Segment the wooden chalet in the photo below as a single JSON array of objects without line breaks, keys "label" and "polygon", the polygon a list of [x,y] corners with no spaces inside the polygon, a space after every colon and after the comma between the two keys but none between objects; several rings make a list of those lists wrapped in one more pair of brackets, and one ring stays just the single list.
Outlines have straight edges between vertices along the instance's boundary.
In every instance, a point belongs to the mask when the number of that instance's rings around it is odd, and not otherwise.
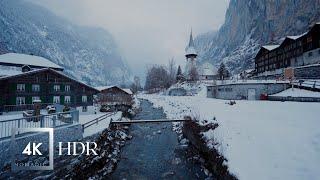
[{"label": "wooden chalet", "polygon": [[262,46],[258,52],[255,58],[255,67],[257,74],[262,73],[268,71],[273,71],[278,69],[290,67],[294,67],[306,65],[320,63],[319,56],[320,58],[320,23],[316,23],[309,31],[300,35],[296,36],[289,36],[285,37],[281,44],[277,45],[272,45]]},{"label": "wooden chalet", "polygon": [[3,111],[11,111],[31,109],[33,102],[41,100],[42,108],[50,104],[56,104],[67,105],[71,107],[75,107],[82,106],[85,110],[88,105],[93,105],[93,95],[99,92],[94,88],[89,86],[66,75],[61,70],[61,68],[56,69],[45,67],[40,67],[34,68],[34,66],[30,66],[26,60],[26,65],[22,66],[18,65],[21,67],[20,73],[15,71],[12,75],[4,75],[0,76],[0,106]]},{"label": "wooden chalet", "polygon": [[97,87],[95,88],[101,92],[98,95],[98,103],[102,104],[100,105],[105,105],[109,106],[113,109],[118,109],[128,108],[132,106],[133,102],[133,94],[131,90],[129,89],[123,89],[117,86],[106,86],[102,87]]}]

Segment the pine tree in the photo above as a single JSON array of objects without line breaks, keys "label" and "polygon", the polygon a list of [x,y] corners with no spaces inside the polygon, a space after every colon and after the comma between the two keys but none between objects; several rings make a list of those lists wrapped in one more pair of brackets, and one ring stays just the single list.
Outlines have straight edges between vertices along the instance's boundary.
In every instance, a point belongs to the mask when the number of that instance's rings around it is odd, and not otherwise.
[{"label": "pine tree", "polygon": [[222,80],[226,79],[226,78],[230,77],[230,73],[226,67],[225,67],[224,63],[221,63],[219,68],[218,71],[219,79]]},{"label": "pine tree", "polygon": [[181,81],[183,81],[183,76],[182,71],[180,66],[179,64],[177,72],[176,79],[178,82]]}]

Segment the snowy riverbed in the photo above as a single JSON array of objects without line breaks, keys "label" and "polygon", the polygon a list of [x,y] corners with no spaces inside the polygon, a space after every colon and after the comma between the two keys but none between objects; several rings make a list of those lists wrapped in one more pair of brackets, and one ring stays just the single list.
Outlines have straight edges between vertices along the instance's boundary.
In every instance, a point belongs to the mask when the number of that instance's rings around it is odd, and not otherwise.
[{"label": "snowy riverbed", "polygon": [[[146,99],[153,103],[155,107],[162,107],[168,118],[182,118],[186,115],[190,115],[211,121],[215,121],[220,125],[215,131],[210,130],[204,133],[208,147],[214,147],[228,160],[227,164],[231,173],[235,174],[239,179],[317,179],[320,175],[318,168],[320,160],[320,131],[319,127],[320,123],[319,119],[320,115],[320,103],[280,102],[258,101],[238,101],[232,106],[225,103],[229,101],[198,97],[175,97],[156,95],[140,95],[140,98]],[[218,145],[213,143],[218,141]]]}]

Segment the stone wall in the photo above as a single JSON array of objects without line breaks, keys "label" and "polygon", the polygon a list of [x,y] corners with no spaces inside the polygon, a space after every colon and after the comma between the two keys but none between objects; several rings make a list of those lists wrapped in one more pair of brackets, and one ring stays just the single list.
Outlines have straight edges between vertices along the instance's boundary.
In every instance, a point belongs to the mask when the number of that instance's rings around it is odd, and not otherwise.
[{"label": "stone wall", "polygon": [[207,89],[207,97],[220,99],[233,100],[248,99],[248,92],[251,88],[255,93],[255,98],[253,99],[259,100],[262,93],[263,94],[267,94],[269,95],[277,93],[282,91],[288,88],[289,86],[288,84],[282,83],[272,84],[274,83],[241,83],[239,84],[230,84],[224,85],[208,86]]},{"label": "stone wall", "polygon": [[[16,142],[15,144],[11,143],[11,139],[7,139],[0,142],[0,170],[6,164],[11,162],[11,158],[10,157],[12,151],[13,153],[13,148],[21,150],[23,150],[28,143],[31,142],[39,143],[39,142],[43,143],[40,147],[46,151],[47,149],[48,151],[48,133],[42,133],[38,132],[40,133],[34,133],[26,135],[20,137],[16,137]],[[57,147],[59,141],[60,142],[67,142],[79,140],[83,138],[83,134],[82,125],[78,124],[74,125],[72,125],[60,127],[54,129],[54,147]],[[8,156],[5,155],[7,154]]]}]

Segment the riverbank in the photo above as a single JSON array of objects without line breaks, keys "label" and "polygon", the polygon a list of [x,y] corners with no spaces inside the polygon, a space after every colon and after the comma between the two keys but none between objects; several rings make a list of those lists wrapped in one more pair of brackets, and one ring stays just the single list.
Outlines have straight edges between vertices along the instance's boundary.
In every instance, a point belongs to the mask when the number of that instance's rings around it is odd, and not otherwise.
[{"label": "riverbank", "polygon": [[230,105],[229,101],[201,97],[183,96],[177,97],[158,95],[140,95],[140,98],[146,99],[153,103],[153,107],[163,108],[168,118],[179,119],[188,116],[196,117],[197,122],[200,126],[204,126],[209,123],[217,123],[218,127],[214,129],[210,129],[201,133],[204,143],[209,149],[216,150],[224,159],[223,164],[227,166],[230,172],[240,179],[315,179],[320,176],[319,172],[317,168],[319,162],[320,136],[318,116],[320,116],[320,103],[281,102],[259,101],[238,101],[234,104]]}]

